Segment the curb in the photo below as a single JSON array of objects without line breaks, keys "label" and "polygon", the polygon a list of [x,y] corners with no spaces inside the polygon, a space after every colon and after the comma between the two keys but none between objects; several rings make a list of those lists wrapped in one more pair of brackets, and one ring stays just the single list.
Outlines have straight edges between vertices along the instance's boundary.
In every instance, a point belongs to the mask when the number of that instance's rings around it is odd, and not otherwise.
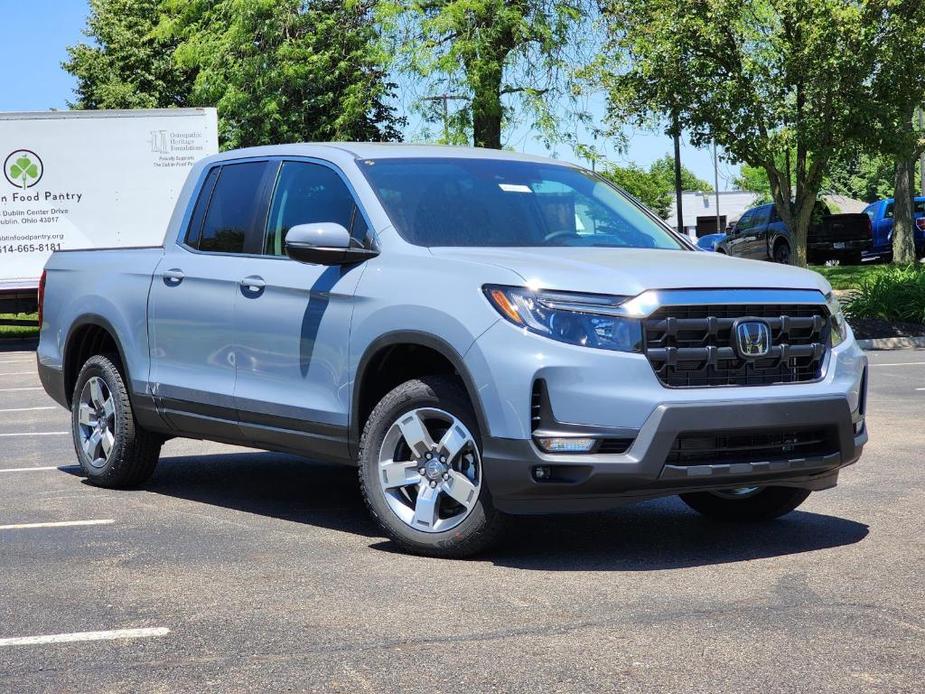
[{"label": "curb", "polygon": [[925,336],[920,337],[898,337],[860,340],[856,341],[860,348],[864,350],[895,350],[908,349],[925,348]]}]

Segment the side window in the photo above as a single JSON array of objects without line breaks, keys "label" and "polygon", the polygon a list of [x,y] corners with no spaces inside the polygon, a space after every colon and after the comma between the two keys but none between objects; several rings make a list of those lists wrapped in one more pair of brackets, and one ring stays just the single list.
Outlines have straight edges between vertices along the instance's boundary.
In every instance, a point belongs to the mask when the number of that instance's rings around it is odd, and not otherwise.
[{"label": "side window", "polygon": [[216,181],[218,178],[220,167],[216,166],[210,170],[201,189],[193,211],[185,239],[185,243],[192,248],[198,248],[199,240],[201,231],[208,206]]},{"label": "side window", "polygon": [[894,215],[894,202],[891,201],[886,204],[884,212],[884,219],[893,219]]},{"label": "side window", "polygon": [[273,195],[268,220],[264,252],[269,255],[285,256],[285,236],[291,227],[301,224],[323,222],[332,222],[340,224],[350,231],[353,237],[361,239],[365,236],[365,221],[357,208],[351,193],[336,172],[326,166],[304,162],[284,162],[281,167]]},{"label": "side window", "polygon": [[742,232],[747,231],[754,226],[755,216],[756,213],[754,209],[745,212],[741,217],[737,223],[736,226],[737,231]]},{"label": "side window", "polygon": [[254,228],[259,206],[259,192],[261,180],[266,166],[266,162],[248,162],[237,164],[227,164],[222,167],[215,186],[204,222],[198,244],[199,250],[205,251],[231,253],[243,253],[245,248],[245,238]]}]

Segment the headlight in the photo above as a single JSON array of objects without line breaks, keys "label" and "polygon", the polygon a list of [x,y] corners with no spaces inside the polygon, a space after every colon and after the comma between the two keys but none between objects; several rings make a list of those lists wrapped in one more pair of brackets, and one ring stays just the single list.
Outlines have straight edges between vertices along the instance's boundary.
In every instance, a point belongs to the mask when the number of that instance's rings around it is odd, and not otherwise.
[{"label": "headlight", "polygon": [[555,340],[571,344],[623,352],[640,352],[642,348],[642,321],[618,315],[622,312],[621,305],[628,297],[613,296],[567,292],[535,291],[525,288],[487,285],[483,289],[490,302],[505,319],[527,330]]},{"label": "headlight", "polygon": [[831,292],[826,295],[826,304],[831,317],[831,341],[832,347],[836,347],[847,339],[848,326],[839,302],[837,298]]}]

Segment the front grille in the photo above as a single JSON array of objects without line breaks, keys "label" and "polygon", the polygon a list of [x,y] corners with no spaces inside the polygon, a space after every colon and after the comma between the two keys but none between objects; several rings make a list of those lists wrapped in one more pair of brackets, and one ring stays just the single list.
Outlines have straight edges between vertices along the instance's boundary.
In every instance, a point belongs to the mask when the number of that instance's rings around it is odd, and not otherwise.
[{"label": "front grille", "polygon": [[[654,371],[661,382],[668,387],[697,387],[778,384],[819,380],[828,342],[829,321],[827,309],[822,305],[710,305],[706,306],[669,306],[661,308],[645,320],[645,352]],[[767,356],[757,359],[743,359],[733,345],[732,328],[738,319],[761,318],[770,328],[772,346]]]},{"label": "front grille", "polygon": [[763,429],[721,433],[707,432],[688,432],[677,436],[666,460],[667,465],[684,466],[785,461],[804,458],[825,456],[838,452],[837,430],[822,428],[804,429],[788,428],[784,429]]}]

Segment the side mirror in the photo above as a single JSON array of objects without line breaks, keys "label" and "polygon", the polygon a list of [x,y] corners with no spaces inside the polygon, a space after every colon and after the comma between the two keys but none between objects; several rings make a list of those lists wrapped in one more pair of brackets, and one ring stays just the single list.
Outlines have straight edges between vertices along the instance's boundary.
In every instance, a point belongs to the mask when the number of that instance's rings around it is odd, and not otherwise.
[{"label": "side mirror", "polygon": [[287,255],[294,260],[305,263],[325,265],[337,265],[361,262],[377,255],[377,251],[360,247],[352,247],[350,235],[345,227],[337,223],[321,222],[322,223],[302,224],[291,227],[286,235],[285,246]]}]

